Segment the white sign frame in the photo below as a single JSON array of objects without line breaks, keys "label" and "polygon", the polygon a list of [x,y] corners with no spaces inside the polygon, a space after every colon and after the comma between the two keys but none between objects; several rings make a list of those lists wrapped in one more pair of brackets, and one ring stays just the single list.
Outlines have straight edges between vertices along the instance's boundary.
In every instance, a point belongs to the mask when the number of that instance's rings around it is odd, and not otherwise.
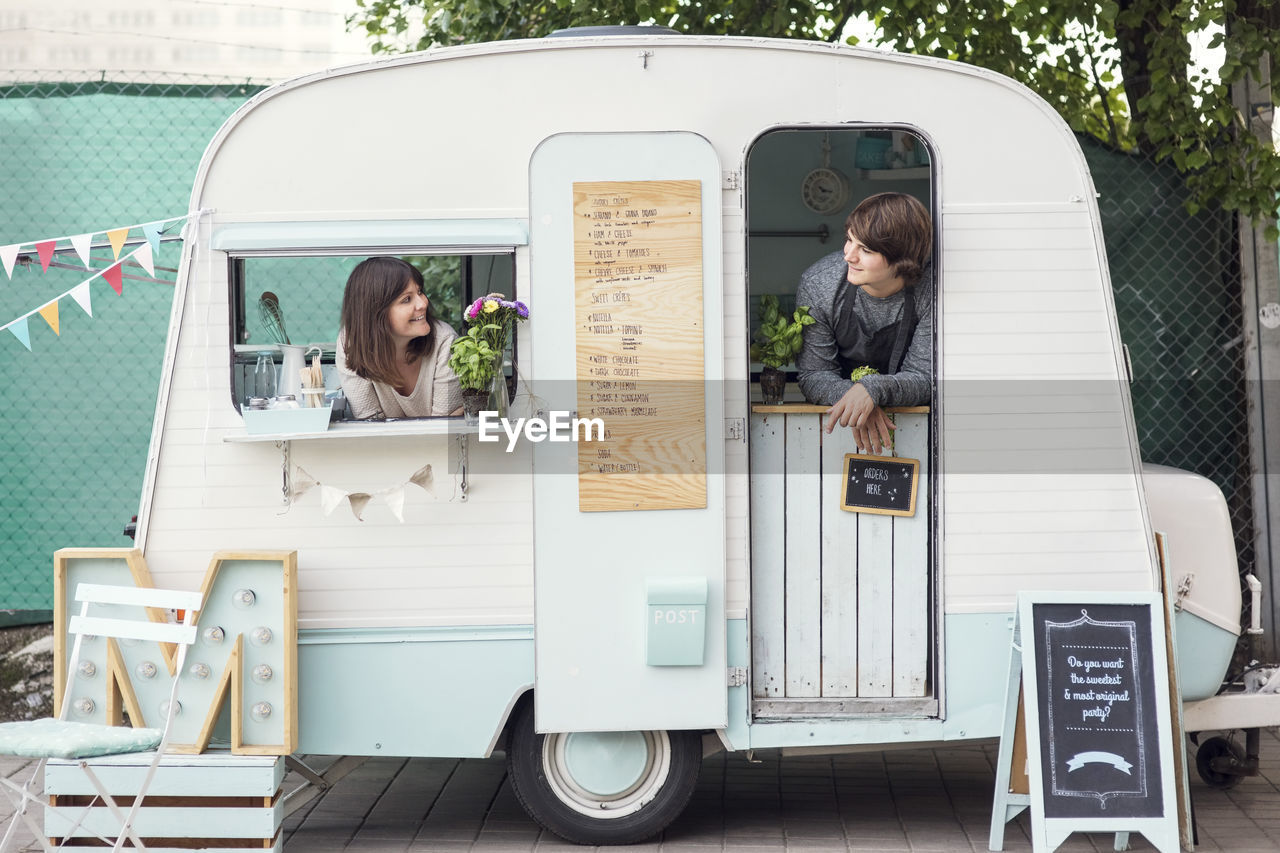
[{"label": "white sign frame", "polygon": [[[1116,849],[1124,849],[1127,833],[1139,832],[1163,853],[1176,853],[1180,849],[1167,663],[1162,596],[1157,592],[1034,591],[1018,593],[1011,654],[1009,692],[1006,698],[1004,734],[1000,750],[990,849],[1002,850],[1003,826],[1029,798],[1033,849],[1039,853],[1053,852],[1074,832],[1117,832]],[[1033,608],[1036,604],[1137,605],[1145,607],[1150,626],[1154,705],[1160,774],[1161,817],[1113,816],[1093,818],[1080,817],[1046,818],[1045,808],[1039,708],[1044,685],[1038,684],[1036,658],[1039,651],[1032,642]],[[1008,766],[1012,755],[1014,721],[1016,717],[1019,674],[1024,695],[1029,797],[1008,794]]]}]

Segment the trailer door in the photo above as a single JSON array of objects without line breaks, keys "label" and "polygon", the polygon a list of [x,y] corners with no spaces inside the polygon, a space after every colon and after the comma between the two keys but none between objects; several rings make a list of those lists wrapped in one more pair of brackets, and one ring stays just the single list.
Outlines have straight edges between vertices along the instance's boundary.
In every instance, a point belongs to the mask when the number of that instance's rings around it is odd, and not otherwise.
[{"label": "trailer door", "polygon": [[546,420],[579,418],[572,441],[544,441],[534,445],[536,726],[542,732],[720,728],[727,722],[724,595],[723,330],[719,161],[709,142],[693,133],[558,134],[540,144],[530,165],[530,293],[533,391]]}]

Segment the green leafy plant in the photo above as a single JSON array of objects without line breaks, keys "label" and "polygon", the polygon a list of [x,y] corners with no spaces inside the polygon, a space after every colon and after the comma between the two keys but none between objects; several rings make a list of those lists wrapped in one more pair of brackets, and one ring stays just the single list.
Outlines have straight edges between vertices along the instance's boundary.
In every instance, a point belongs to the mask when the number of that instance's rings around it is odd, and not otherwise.
[{"label": "green leafy plant", "polygon": [[509,344],[515,326],[529,317],[529,309],[522,301],[508,301],[502,293],[492,293],[474,300],[464,311],[464,320],[468,327],[467,334],[456,338],[452,346],[449,364],[459,379],[460,387],[465,390],[485,390],[489,388],[497,370],[499,360]]},{"label": "green leafy plant", "polygon": [[879,373],[878,369],[865,365],[854,369],[851,373],[850,379],[855,382],[870,375],[874,375]]},{"label": "green leafy plant", "polygon": [[470,326],[466,335],[458,336],[453,343],[449,360],[449,366],[458,376],[460,387],[465,390],[487,390],[493,381],[496,359],[499,353],[484,336],[501,327],[494,324],[479,324]]},{"label": "green leafy plant", "polygon": [[778,299],[770,293],[761,297],[760,312],[760,325],[755,334],[755,341],[751,348],[751,357],[769,367],[777,369],[791,363],[802,348],[802,333],[805,326],[812,325],[815,321],[809,314],[809,306],[798,306],[789,320],[779,309]]}]

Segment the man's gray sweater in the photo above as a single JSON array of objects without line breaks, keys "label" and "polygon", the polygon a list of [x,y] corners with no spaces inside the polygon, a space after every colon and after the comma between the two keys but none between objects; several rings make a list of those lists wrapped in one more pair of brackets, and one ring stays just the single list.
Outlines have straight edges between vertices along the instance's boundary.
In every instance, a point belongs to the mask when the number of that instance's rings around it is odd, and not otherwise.
[{"label": "man's gray sweater", "polygon": [[[856,312],[864,331],[871,334],[894,323],[901,317],[904,301],[908,294],[914,295],[918,323],[898,373],[889,375],[873,375],[859,380],[874,402],[881,407],[926,405],[930,403],[932,379],[933,301],[933,266],[927,265],[919,282],[886,298],[876,298],[862,292],[856,294]],[[808,306],[815,323],[804,328],[804,346],[796,359],[799,384],[807,400],[820,405],[833,405],[854,383],[840,370],[838,345],[834,336],[834,309],[842,289],[853,287],[847,283],[848,266],[841,252],[834,252],[818,260],[802,275],[796,298],[796,306]],[[850,290],[843,298],[853,298],[855,294]]]}]

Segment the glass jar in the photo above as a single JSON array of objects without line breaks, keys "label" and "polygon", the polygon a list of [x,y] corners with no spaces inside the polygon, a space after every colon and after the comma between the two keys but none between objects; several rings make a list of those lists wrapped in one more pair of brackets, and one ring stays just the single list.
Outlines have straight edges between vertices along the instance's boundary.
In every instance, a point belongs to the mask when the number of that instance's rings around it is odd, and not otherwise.
[{"label": "glass jar", "polygon": [[269,351],[259,352],[254,370],[253,397],[272,399],[276,393],[276,371],[273,354]]}]

